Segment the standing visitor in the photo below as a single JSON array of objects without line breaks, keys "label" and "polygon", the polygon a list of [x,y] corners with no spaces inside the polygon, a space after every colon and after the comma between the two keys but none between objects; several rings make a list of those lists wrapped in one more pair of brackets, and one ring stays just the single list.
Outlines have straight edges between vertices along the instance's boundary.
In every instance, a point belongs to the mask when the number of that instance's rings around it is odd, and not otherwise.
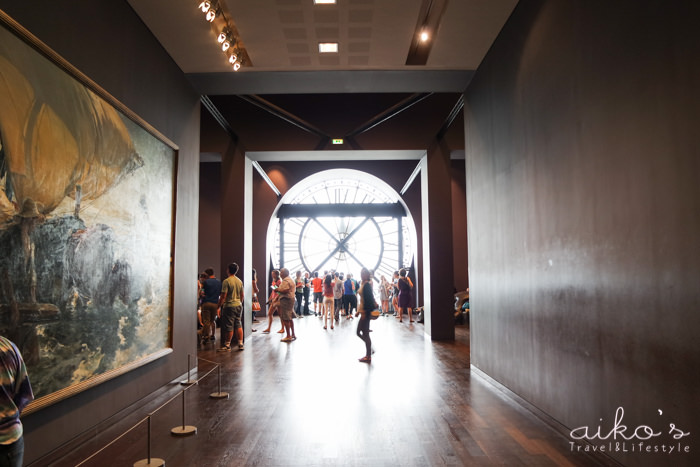
[{"label": "standing visitor", "polygon": [[16,345],[5,337],[0,336],[0,466],[21,467],[23,463],[24,444],[22,424],[20,420],[20,414],[27,404],[34,399],[33,393],[26,370],[26,366]]},{"label": "standing visitor", "polygon": [[221,291],[222,282],[215,277],[213,268],[208,268],[204,271],[208,278],[204,282],[202,288],[202,299],[201,314],[203,327],[200,331],[200,342],[203,346],[207,341],[216,339],[211,339],[210,334],[215,334],[215,319],[217,315],[219,299]]},{"label": "standing visitor", "polygon": [[[252,271],[252,322],[255,323],[259,322],[256,315],[260,310],[260,306],[258,296],[259,290],[257,278],[257,273],[255,268],[253,268]],[[257,331],[253,327],[252,332]]]},{"label": "standing visitor", "polygon": [[209,277],[203,272],[199,274],[197,281],[197,306],[198,328],[198,337],[200,333],[199,331],[203,328],[201,309],[203,295],[203,282]]},{"label": "standing visitor", "polygon": [[236,277],[239,267],[235,262],[228,265],[228,276],[224,281],[222,286],[221,297],[219,301],[222,335],[222,342],[219,351],[231,351],[231,345],[230,344],[235,331],[238,336],[238,350],[244,350],[242,323],[241,324],[243,293],[243,285],[240,279]]},{"label": "standing visitor", "polygon": [[391,300],[393,311],[393,315],[397,317],[399,308],[398,302],[399,288],[398,284],[399,278],[399,271],[394,271],[392,279],[392,302]]},{"label": "standing visitor", "polygon": [[344,283],[344,297],[343,297],[347,319],[351,319],[353,316],[353,310],[357,308],[357,290],[356,283],[353,279],[353,275],[349,272],[346,277],[347,277]]},{"label": "standing visitor", "polygon": [[361,362],[371,363],[371,352],[370,323],[370,313],[377,308],[376,305],[372,288],[371,275],[367,268],[362,268],[361,273],[361,283],[359,291],[360,301],[357,311],[357,316],[361,316],[357,328],[357,336],[364,341],[366,349],[366,355],[358,360]]},{"label": "standing visitor", "polygon": [[331,274],[327,274],[323,282],[323,293],[324,299],[323,303],[324,307],[324,313],[323,317],[324,323],[323,329],[327,329],[327,321],[330,316],[331,323],[331,329],[334,329],[334,315],[333,317],[334,309],[334,293],[332,283],[332,278]]},{"label": "standing visitor", "polygon": [[[268,326],[262,333],[270,333],[272,324],[274,312],[277,311],[278,303],[277,297],[278,299],[277,289],[281,283],[280,276],[280,271],[276,270],[272,270],[271,275],[272,279],[270,289],[271,289],[270,296],[267,302],[268,308]],[[283,324],[280,318],[282,328],[277,333],[284,333]]]},{"label": "standing visitor", "polygon": [[411,295],[411,291],[413,284],[410,278],[407,274],[408,270],[407,268],[400,269],[400,276],[398,282],[399,293],[398,295],[399,317],[399,322],[402,322],[403,313],[407,308],[410,322],[411,323],[415,322],[412,320]]},{"label": "standing visitor", "polygon": [[338,322],[342,311],[343,316],[345,313],[343,306],[344,284],[344,277],[343,273],[335,273],[335,279],[333,283],[334,301],[334,309],[335,321]]},{"label": "standing visitor", "polygon": [[295,287],[296,285],[295,294],[295,313],[299,318],[303,318],[302,305],[304,282],[301,275],[301,270],[297,270],[295,278]]},{"label": "standing visitor", "polygon": [[278,312],[283,323],[283,327],[287,334],[285,338],[281,339],[281,342],[290,342],[297,339],[296,338],[294,330],[293,315],[294,297],[296,286],[295,281],[289,276],[289,272],[287,268],[281,268],[280,271],[281,283],[277,289],[278,297]]},{"label": "standing visitor", "polygon": [[389,300],[391,292],[391,286],[384,275],[382,275],[379,287],[379,291],[382,313],[384,315],[388,314],[388,310]]},{"label": "standing visitor", "polygon": [[310,282],[309,273],[310,272],[306,271],[303,278],[304,284],[303,288],[304,306],[303,314],[306,316],[310,315],[309,303],[310,291]]},{"label": "standing visitor", "polygon": [[[313,273],[314,277],[312,281],[313,289],[314,311],[314,315],[318,316],[323,310],[323,288],[322,290],[323,279],[319,277],[318,270]],[[317,307],[320,308],[317,311]]]}]

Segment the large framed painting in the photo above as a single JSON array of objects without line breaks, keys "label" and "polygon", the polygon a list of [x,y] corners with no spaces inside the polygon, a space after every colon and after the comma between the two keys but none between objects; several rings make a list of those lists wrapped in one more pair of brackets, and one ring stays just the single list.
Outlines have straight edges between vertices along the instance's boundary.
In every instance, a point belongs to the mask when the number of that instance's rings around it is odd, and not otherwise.
[{"label": "large framed painting", "polygon": [[34,411],[148,363],[172,351],[172,285],[177,147],[52,51],[0,10],[0,333],[16,343],[24,356],[36,399],[26,410]]}]

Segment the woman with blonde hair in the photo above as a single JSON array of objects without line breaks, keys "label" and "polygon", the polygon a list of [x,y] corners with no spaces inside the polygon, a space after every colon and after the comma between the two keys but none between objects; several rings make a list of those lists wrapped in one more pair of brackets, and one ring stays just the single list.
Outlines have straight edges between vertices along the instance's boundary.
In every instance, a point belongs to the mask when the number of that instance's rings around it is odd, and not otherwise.
[{"label": "woman with blonde hair", "polygon": [[324,329],[327,329],[327,321],[330,317],[331,323],[331,329],[334,329],[334,293],[331,274],[327,274],[323,282],[323,294],[324,316]]},{"label": "woman with blonde hair", "polygon": [[[254,267],[252,270],[252,301],[257,304],[257,310],[255,309],[256,305],[253,305],[252,314],[252,322],[255,323],[260,321],[256,318],[256,314],[260,309],[259,301],[258,297],[259,289],[257,281],[257,272]],[[252,331],[256,331],[256,329],[252,329]]]},{"label": "woman with blonde hair", "polygon": [[388,314],[389,300],[391,292],[391,284],[387,281],[385,276],[382,274],[379,289],[379,293],[382,311],[383,316],[384,315]]},{"label": "woman with blonde hair", "polygon": [[[268,308],[268,327],[261,333],[270,333],[273,321],[273,316],[277,309],[279,304],[278,300],[278,296],[277,289],[281,283],[280,274],[280,270],[273,270],[271,273],[272,279],[270,288],[271,290],[268,301],[267,300]],[[280,318],[281,328],[277,333],[284,333],[284,326],[281,316]]]},{"label": "woman with blonde hair", "polygon": [[399,278],[399,272],[398,270],[393,273],[392,280],[391,284],[392,296],[391,302],[394,316],[398,316],[399,304],[398,305],[399,288],[398,284]]}]

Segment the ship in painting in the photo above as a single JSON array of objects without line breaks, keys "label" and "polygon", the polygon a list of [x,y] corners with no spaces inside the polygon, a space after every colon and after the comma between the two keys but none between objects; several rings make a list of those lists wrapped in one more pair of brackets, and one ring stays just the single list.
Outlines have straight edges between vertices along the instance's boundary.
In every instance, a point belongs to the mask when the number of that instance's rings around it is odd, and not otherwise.
[{"label": "ship in painting", "polygon": [[[0,231],[4,256],[0,260],[0,331],[20,344],[28,364],[39,359],[36,325],[58,320],[60,311],[58,305],[37,298],[38,266],[36,239],[38,229],[50,220],[57,207],[68,199],[74,204],[73,218],[80,219],[81,204],[100,197],[143,164],[120,114],[112,106],[44,57],[11,45],[0,39]],[[67,235],[79,235],[80,223],[74,223],[72,229]],[[53,271],[45,271],[44,275],[50,279]]]}]

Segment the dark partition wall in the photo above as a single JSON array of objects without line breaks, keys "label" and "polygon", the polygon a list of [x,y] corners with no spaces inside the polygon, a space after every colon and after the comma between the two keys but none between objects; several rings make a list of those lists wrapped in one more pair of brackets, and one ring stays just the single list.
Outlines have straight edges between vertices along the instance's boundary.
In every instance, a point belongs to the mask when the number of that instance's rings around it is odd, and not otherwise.
[{"label": "dark partition wall", "polygon": [[468,275],[467,260],[468,256],[467,245],[465,181],[464,173],[465,169],[465,161],[460,159],[451,161],[451,166],[452,176],[451,180],[452,198],[452,228],[453,248],[454,288],[458,291],[465,290],[468,286]]},{"label": "dark partition wall", "polygon": [[32,414],[24,417],[26,440],[25,462],[29,463],[126,407],[187,371],[187,355],[196,349],[194,329],[195,280],[197,271],[197,234],[199,150],[199,101],[183,74],[125,1],[71,2],[40,1],[36,2],[20,2],[0,0],[0,7],[50,47],[179,146],[179,160],[177,186],[175,248],[173,342],[174,352],[152,363]]},{"label": "dark partition wall", "polygon": [[[605,2],[521,0],[466,92],[466,155],[471,313],[471,363],[569,428],[589,427],[589,434],[610,435],[618,408],[622,408],[628,452],[611,447],[608,454],[628,465],[697,465],[700,461],[700,340],[697,335],[700,328],[700,130],[700,34],[697,26],[700,10],[697,2]],[[633,452],[630,444],[644,438],[642,424],[659,434],[643,442],[652,452]],[[663,446],[689,447],[689,453],[659,454]],[[675,440],[672,425],[690,433]],[[625,441],[614,432],[607,441]]]},{"label": "dark partition wall", "polygon": [[202,272],[209,267],[213,268],[217,277],[221,278],[226,277],[225,271],[220,270],[221,260],[221,162],[208,162],[200,164],[199,216],[198,261],[198,271]]}]

